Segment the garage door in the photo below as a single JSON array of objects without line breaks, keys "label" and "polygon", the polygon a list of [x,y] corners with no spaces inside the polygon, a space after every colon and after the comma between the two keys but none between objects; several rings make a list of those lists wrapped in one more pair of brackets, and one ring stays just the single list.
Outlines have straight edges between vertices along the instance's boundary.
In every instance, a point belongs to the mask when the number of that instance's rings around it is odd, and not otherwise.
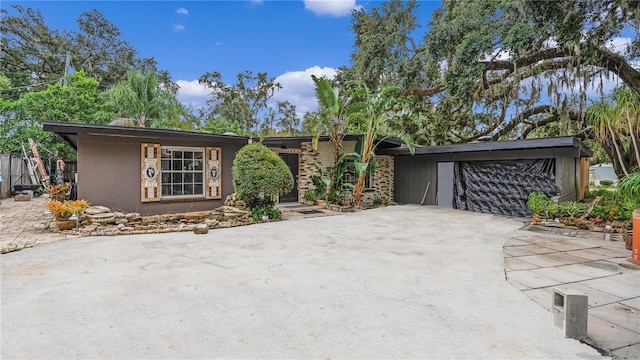
[{"label": "garage door", "polygon": [[517,216],[531,216],[531,212],[526,205],[527,198],[530,193],[537,191],[541,191],[552,197],[556,194],[555,169],[555,159],[542,159],[540,160],[489,161],[456,162],[454,169],[454,204],[456,208],[466,210],[487,213]]}]

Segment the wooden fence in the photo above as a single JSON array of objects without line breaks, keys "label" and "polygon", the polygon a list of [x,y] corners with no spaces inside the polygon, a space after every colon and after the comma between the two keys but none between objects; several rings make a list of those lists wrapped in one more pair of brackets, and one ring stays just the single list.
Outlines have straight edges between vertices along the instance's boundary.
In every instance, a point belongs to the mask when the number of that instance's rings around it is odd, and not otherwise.
[{"label": "wooden fence", "polygon": [[[4,198],[11,197],[11,190],[14,185],[25,185],[32,184],[26,163],[21,156],[4,155],[0,154],[0,172],[2,175],[3,180],[0,184],[0,198]],[[74,178],[77,168],[77,163],[73,162],[69,162],[65,164],[64,179],[65,182],[71,182]],[[50,169],[47,167],[48,172],[53,175],[55,174],[54,169]],[[56,181],[52,177],[51,181]]]}]

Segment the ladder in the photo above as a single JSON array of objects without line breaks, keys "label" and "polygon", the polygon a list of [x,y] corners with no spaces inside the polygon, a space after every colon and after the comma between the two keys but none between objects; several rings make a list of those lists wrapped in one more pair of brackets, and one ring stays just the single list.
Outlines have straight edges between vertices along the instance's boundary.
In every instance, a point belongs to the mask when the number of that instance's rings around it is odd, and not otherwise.
[{"label": "ladder", "polygon": [[29,172],[29,176],[31,183],[35,185],[40,183],[38,179],[34,169],[35,165],[33,162],[33,159],[28,156],[26,152],[25,148],[22,144],[22,154],[23,158],[26,163]]},{"label": "ladder", "polygon": [[[40,156],[35,142],[32,138],[28,139],[30,148],[33,154],[33,158],[29,157],[24,146],[22,146],[23,157],[24,157],[29,173],[30,180],[33,185],[41,185],[46,188],[49,180],[49,176],[44,166],[44,164]],[[36,168],[38,170],[40,177],[36,172]]]},{"label": "ladder", "polygon": [[35,159],[37,160],[37,165],[42,181],[46,181],[49,179],[49,175],[45,169],[44,164],[39,154],[35,141],[30,138],[29,137],[28,141],[33,154]]}]

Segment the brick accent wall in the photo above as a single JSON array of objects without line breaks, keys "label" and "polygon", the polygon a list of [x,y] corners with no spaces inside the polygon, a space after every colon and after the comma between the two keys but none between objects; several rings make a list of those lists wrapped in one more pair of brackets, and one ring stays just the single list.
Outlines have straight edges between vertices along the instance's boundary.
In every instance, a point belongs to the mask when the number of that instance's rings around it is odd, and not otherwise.
[{"label": "brick accent wall", "polygon": [[315,165],[320,164],[320,155],[319,157],[320,143],[318,149],[319,150],[314,150],[311,142],[301,143],[301,151],[299,159],[299,169],[298,196],[302,201],[304,198],[304,194],[306,190],[315,188],[312,182],[312,176],[318,175],[318,171]]},{"label": "brick accent wall", "polygon": [[372,203],[375,197],[382,198],[382,197],[386,198],[389,202],[393,201],[394,177],[394,159],[392,156],[384,155],[376,155],[376,166],[375,173],[372,179],[372,184],[373,192],[365,192],[363,199],[363,204],[368,204]]},{"label": "brick accent wall", "polygon": [[[333,165],[333,147],[331,142],[319,142],[317,150],[314,150],[310,142],[301,143],[300,161],[299,170],[299,198],[304,200],[304,194],[306,190],[315,188],[312,182],[312,176],[319,175],[318,166],[324,173],[326,168]],[[364,204],[371,204],[376,197],[379,198],[385,197],[388,201],[393,201],[394,173],[394,160],[392,156],[377,155],[376,158],[377,164],[375,173],[372,178],[371,189],[364,191],[362,202]],[[355,141],[343,142],[343,152],[353,152],[355,148]]]}]

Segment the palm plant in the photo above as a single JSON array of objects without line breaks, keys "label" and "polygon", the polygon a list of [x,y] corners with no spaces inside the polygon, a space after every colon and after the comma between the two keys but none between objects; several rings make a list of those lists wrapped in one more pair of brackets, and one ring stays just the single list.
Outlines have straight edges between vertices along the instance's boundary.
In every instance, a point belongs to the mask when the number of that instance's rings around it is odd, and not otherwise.
[{"label": "palm plant", "polygon": [[137,120],[138,126],[143,127],[147,127],[150,120],[166,123],[168,119],[178,117],[180,106],[173,93],[169,90],[162,87],[158,80],[157,76],[154,71],[141,72],[138,70],[133,70],[128,73],[126,80],[119,82],[111,87],[107,93],[108,102],[113,109],[122,116],[126,116]]},{"label": "palm plant", "polygon": [[367,175],[368,169],[376,148],[379,143],[378,136],[384,134],[387,136],[392,136],[404,141],[412,153],[414,152],[414,145],[410,136],[406,133],[397,131],[395,132],[390,131],[389,125],[392,121],[402,119],[407,117],[412,118],[411,114],[402,105],[407,102],[404,99],[394,96],[400,89],[393,86],[384,87],[380,92],[374,94],[365,86],[353,92],[358,97],[359,101],[353,108],[359,109],[358,115],[354,116],[354,120],[359,120],[360,128],[364,133],[359,161],[354,163],[358,178],[354,192],[354,204],[359,207],[364,189],[365,180]]},{"label": "palm plant", "polygon": [[[313,147],[317,148],[319,138],[321,134],[320,129],[321,125],[329,131],[329,135],[333,146],[333,161],[332,172],[336,172],[342,150],[342,143],[348,129],[350,120],[354,113],[354,108],[352,105],[353,95],[349,92],[341,94],[340,89],[332,86],[330,82],[326,79],[317,77],[312,74],[312,78],[315,84],[315,91],[320,109],[320,116],[312,121]],[[332,194],[336,185],[336,176],[330,175],[331,181],[327,189],[327,194]]]},{"label": "palm plant", "polygon": [[619,143],[620,141],[618,134],[620,134],[620,123],[618,113],[619,113],[612,104],[605,100],[600,100],[592,105],[587,112],[587,120],[594,129],[594,135],[597,141],[603,145],[612,144],[615,150],[615,154],[620,165],[622,172],[626,175],[628,172],[621,152]]},{"label": "palm plant", "polygon": [[634,150],[636,161],[636,167],[640,167],[640,147],[639,143],[640,133],[640,96],[626,87],[622,87],[615,90],[613,94],[613,98],[616,104],[616,109],[623,121],[626,120],[626,123],[631,140],[631,145]]}]

